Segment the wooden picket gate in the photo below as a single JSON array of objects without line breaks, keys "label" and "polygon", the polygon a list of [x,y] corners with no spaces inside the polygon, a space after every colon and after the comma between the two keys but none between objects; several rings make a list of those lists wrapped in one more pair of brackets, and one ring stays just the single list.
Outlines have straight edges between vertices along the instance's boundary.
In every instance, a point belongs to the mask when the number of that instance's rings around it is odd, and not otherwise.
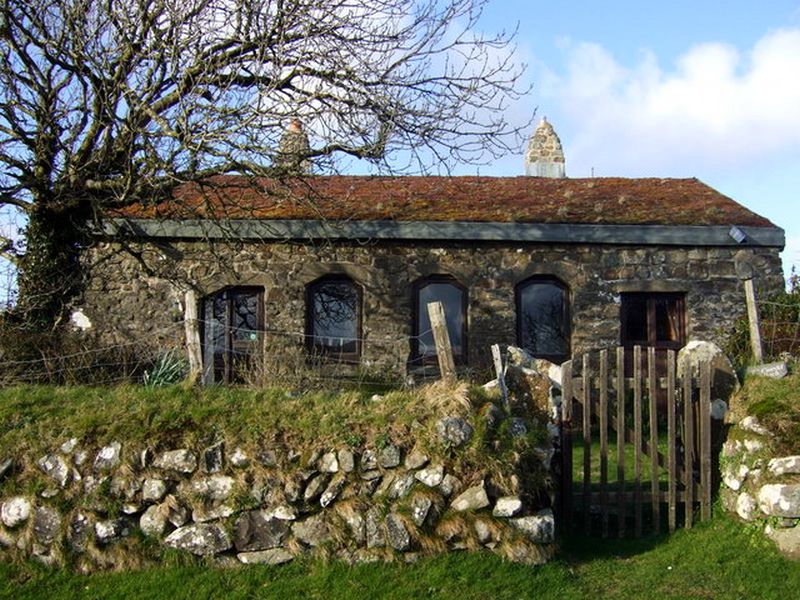
[{"label": "wooden picket gate", "polygon": [[645,530],[659,533],[663,519],[670,533],[682,522],[685,527],[691,527],[697,505],[701,521],[710,518],[712,481],[711,366],[705,362],[681,379],[676,375],[676,352],[637,347],[631,351],[619,348],[588,353],[562,365],[562,393],[560,522],[566,530],[582,525],[585,534],[600,533],[606,538],[615,528],[618,536],[641,536]]}]

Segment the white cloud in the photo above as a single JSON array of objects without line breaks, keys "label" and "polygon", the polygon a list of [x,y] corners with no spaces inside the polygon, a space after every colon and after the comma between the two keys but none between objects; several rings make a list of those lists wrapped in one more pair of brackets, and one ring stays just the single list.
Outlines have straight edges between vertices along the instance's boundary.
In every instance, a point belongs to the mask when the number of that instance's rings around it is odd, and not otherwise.
[{"label": "white cloud", "polygon": [[571,172],[579,177],[590,166],[597,166],[600,175],[644,173],[691,175],[721,168],[752,165],[783,152],[800,150],[800,28],[775,30],[765,35],[745,53],[725,43],[703,43],[691,48],[669,67],[663,67],[651,51],[643,51],[634,67],[624,66],[604,47],[591,43],[563,43],[567,66],[563,72],[541,71],[538,78],[542,107],[555,107],[569,125],[568,135],[561,135],[567,146],[568,162],[577,167]]}]

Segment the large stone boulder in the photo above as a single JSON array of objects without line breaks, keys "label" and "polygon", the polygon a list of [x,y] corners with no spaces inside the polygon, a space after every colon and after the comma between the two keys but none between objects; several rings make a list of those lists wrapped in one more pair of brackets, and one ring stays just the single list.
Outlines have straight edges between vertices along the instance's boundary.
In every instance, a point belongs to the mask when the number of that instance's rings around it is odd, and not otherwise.
[{"label": "large stone boulder", "polygon": [[57,454],[49,454],[39,459],[37,464],[42,471],[53,480],[63,489],[67,484],[71,473],[71,468],[65,459],[61,456]]},{"label": "large stone boulder", "polygon": [[461,417],[449,416],[438,420],[436,428],[440,441],[445,445],[458,448],[467,444],[473,436],[473,429],[471,425]]},{"label": "large stone boulder", "polygon": [[385,522],[386,528],[386,536],[390,546],[396,550],[402,552],[409,550],[411,546],[411,537],[401,517],[394,513],[390,513],[386,518]]},{"label": "large stone boulder", "polygon": [[323,514],[318,514],[308,518],[301,522],[296,522],[292,524],[292,531],[296,538],[306,545],[315,547],[327,543],[332,537],[331,532],[327,522]]},{"label": "large stone boulder", "polygon": [[34,535],[37,541],[44,545],[49,545],[55,542],[60,536],[61,523],[62,521],[60,514],[55,509],[48,507],[38,507],[34,513],[33,526]]},{"label": "large stone boulder", "polygon": [[182,473],[192,473],[197,469],[198,461],[196,454],[190,450],[186,449],[180,449],[164,452],[157,456],[153,464],[155,468]]},{"label": "large stone boulder", "polygon": [[32,508],[31,502],[26,498],[21,496],[17,496],[3,502],[0,508],[0,519],[5,526],[11,528],[15,527],[28,520],[30,516]]},{"label": "large stone boulder", "polygon": [[789,485],[773,484],[769,484],[761,487],[758,494],[758,498],[759,506],[762,512],[769,516],[797,518],[800,517],[800,484]]},{"label": "large stone boulder", "polygon": [[698,374],[699,365],[706,362],[710,362],[711,367],[712,399],[720,399],[727,402],[733,393],[739,389],[739,382],[734,368],[730,360],[718,346],[711,342],[694,340],[689,342],[679,351],[677,359],[677,372],[680,377],[690,374]]},{"label": "large stone boulder", "polygon": [[548,544],[553,542],[555,530],[553,513],[551,509],[545,509],[534,515],[510,519],[510,523],[527,537],[529,541],[539,544]]},{"label": "large stone boulder", "polygon": [[290,527],[287,521],[272,517],[268,511],[258,510],[244,512],[235,523],[234,544],[238,552],[250,552],[270,549],[281,546],[285,537],[289,531]]},{"label": "large stone boulder", "polygon": [[184,550],[197,555],[208,556],[224,552],[232,547],[231,538],[223,526],[215,523],[203,523],[190,525],[178,528],[165,539],[164,543],[173,548]]},{"label": "large stone boulder", "polygon": [[111,471],[120,464],[121,456],[121,445],[118,441],[114,441],[101,449],[96,456],[93,465],[94,471],[98,473],[106,473]]},{"label": "large stone boulder", "polygon": [[490,502],[485,489],[484,483],[482,480],[479,485],[469,488],[456,497],[451,504],[451,508],[457,511],[473,511],[489,506]]},{"label": "large stone boulder", "polygon": [[244,564],[257,564],[276,565],[283,564],[292,560],[294,556],[283,548],[273,548],[267,550],[241,553],[237,554],[237,559]]}]

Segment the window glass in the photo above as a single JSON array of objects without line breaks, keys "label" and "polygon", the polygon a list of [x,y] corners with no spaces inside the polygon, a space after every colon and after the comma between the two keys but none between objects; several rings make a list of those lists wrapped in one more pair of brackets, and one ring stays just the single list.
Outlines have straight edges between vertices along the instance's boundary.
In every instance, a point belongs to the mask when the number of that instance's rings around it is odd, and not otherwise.
[{"label": "window glass", "polygon": [[566,358],[569,354],[569,324],[566,291],[563,285],[554,280],[541,279],[524,282],[517,288],[518,326],[519,344],[535,356],[556,359]]},{"label": "window glass", "polygon": [[309,332],[313,349],[326,352],[351,353],[358,353],[360,295],[357,287],[352,281],[344,279],[334,279],[313,284],[310,289],[310,315]]},{"label": "window glass", "polygon": [[457,284],[445,281],[431,281],[420,285],[417,289],[416,341],[418,358],[428,358],[436,355],[436,350],[427,305],[432,302],[441,302],[444,310],[446,324],[454,357],[462,360],[465,354],[465,326],[466,322],[465,305],[465,291]]},{"label": "window glass", "polygon": [[257,350],[259,337],[262,291],[256,288],[229,288],[208,296],[202,301],[203,317],[203,352],[204,372],[203,379],[205,383],[225,382],[229,383],[243,380],[244,373],[250,366],[250,360]]},{"label": "window glass", "polygon": [[685,295],[681,293],[626,293],[621,296],[621,340],[624,346],[639,345],[678,349],[685,344]]}]

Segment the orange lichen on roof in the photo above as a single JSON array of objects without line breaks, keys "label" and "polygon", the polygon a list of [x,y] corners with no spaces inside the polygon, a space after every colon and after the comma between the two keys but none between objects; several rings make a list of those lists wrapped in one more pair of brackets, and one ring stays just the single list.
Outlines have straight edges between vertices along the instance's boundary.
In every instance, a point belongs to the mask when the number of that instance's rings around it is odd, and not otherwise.
[{"label": "orange lichen on roof", "polygon": [[414,177],[318,176],[288,180],[246,178],[242,176],[221,176],[201,182],[176,186],[170,199],[149,205],[137,204],[115,211],[111,216],[136,218],[203,219],[295,219],[501,222],[689,225],[774,226],[771,222],[696,179],[622,178],[556,179],[533,177]]}]

